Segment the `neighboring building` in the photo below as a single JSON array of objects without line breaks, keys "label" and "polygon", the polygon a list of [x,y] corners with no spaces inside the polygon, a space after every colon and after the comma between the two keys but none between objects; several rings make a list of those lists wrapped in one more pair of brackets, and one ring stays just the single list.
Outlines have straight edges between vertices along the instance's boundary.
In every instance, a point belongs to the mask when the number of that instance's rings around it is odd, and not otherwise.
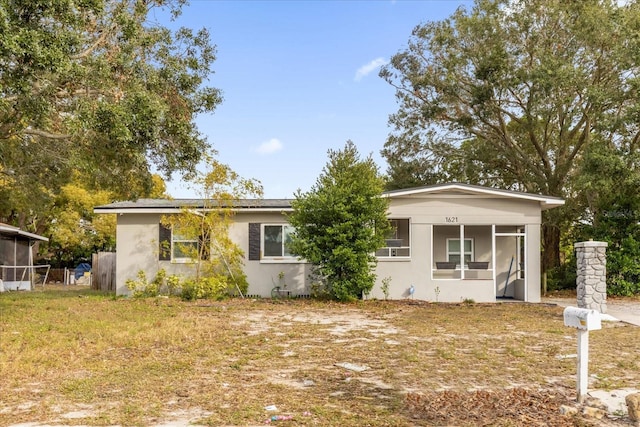
[{"label": "neighboring building", "polygon": [[[478,302],[491,302],[503,297],[532,302],[540,302],[540,240],[541,212],[564,204],[563,199],[464,184],[444,184],[386,192],[381,196],[390,198],[389,217],[393,229],[385,247],[378,250],[377,282],[369,297],[383,299],[382,279],[390,278],[389,299],[411,298],[445,302],[459,302],[468,298]],[[311,287],[310,278],[311,266],[287,253],[286,238],[293,231],[287,222],[286,214],[292,210],[290,200],[238,200],[230,235],[245,253],[245,270],[249,284],[249,295],[269,297],[282,272],[292,295],[309,295]],[[128,294],[125,280],[137,277],[138,270],[144,270],[151,278],[162,267],[170,274],[188,274],[192,266],[181,257],[177,243],[198,245],[198,241],[186,242],[180,240],[180,235],[162,227],[160,221],[163,215],[179,214],[185,205],[196,210],[203,206],[200,200],[160,200],[142,199],[135,202],[120,202],[94,208],[96,213],[117,214],[117,246],[116,285],[118,294]],[[166,241],[169,251],[160,250],[162,241]]]},{"label": "neighboring building", "polygon": [[7,290],[31,290],[34,271],[34,263],[33,245],[38,241],[47,241],[49,240],[45,237],[23,231],[16,227],[1,223],[0,224],[0,291]]}]

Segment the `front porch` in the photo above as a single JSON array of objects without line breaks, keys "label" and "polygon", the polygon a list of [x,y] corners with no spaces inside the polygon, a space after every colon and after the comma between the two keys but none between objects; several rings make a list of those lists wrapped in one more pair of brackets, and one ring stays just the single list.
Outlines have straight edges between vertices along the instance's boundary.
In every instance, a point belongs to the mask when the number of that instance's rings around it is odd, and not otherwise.
[{"label": "front porch", "polygon": [[[529,235],[533,228],[517,224],[512,225],[494,224],[489,225],[445,224],[433,224],[431,228],[431,252],[433,256],[430,268],[431,280],[439,289],[453,289],[456,282],[467,294],[478,296],[479,300],[485,301],[505,298],[528,301],[529,287],[539,285],[529,283],[527,272],[532,264],[539,265],[539,252],[528,247],[528,241],[533,239]],[[539,239],[539,234],[534,232],[535,239]]]}]

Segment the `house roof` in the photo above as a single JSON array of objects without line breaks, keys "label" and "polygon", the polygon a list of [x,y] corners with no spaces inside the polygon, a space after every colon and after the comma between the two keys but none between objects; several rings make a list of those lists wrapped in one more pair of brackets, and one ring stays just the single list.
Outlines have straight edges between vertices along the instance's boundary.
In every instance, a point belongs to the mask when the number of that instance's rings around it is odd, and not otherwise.
[{"label": "house roof", "polygon": [[29,240],[33,240],[48,241],[49,239],[43,236],[23,231],[17,227],[12,226],[4,223],[0,223],[0,235],[16,236],[23,237]]},{"label": "house roof", "polygon": [[540,203],[542,210],[550,209],[559,206],[564,205],[565,201],[562,198],[508,190],[499,189],[475,185],[459,183],[448,183],[444,184],[440,184],[389,191],[383,193],[383,196],[391,198],[408,197],[442,197],[443,195],[452,196],[459,196],[470,195],[479,196],[517,199],[535,201]]},{"label": "house roof", "polygon": [[[382,196],[391,198],[410,197],[456,197],[468,195],[483,197],[493,197],[517,199],[539,202],[543,210],[563,205],[565,200],[557,197],[547,196],[528,193],[504,190],[468,184],[448,183],[383,192]],[[202,199],[140,199],[136,201],[123,201],[95,207],[93,212],[118,214],[123,213],[157,213],[168,214],[181,212],[184,208],[199,209],[213,208],[210,203],[205,204]],[[234,202],[233,209],[240,211],[273,212],[292,211],[291,205],[292,199],[241,199]]]},{"label": "house roof", "polygon": [[[181,212],[184,208],[191,209],[204,209],[213,207],[211,202],[205,203],[204,199],[140,199],[136,201],[122,201],[100,206],[94,208],[94,213],[161,213],[165,214]],[[241,199],[235,201],[233,205],[234,209],[240,210],[263,211],[261,212],[291,210],[291,199]]]}]

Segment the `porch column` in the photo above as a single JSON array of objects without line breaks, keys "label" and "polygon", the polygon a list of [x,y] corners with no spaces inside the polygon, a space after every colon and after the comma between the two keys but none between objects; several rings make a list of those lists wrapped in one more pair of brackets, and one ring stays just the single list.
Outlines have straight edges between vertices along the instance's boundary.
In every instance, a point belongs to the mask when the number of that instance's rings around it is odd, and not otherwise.
[{"label": "porch column", "polygon": [[496,264],[497,266],[496,257],[496,225],[492,223],[491,228],[491,240],[492,238],[491,246],[492,244],[491,253],[491,262],[492,276],[493,286],[494,300],[497,296],[497,279]]},{"label": "porch column", "polygon": [[526,260],[525,258],[525,301],[535,303],[541,302],[541,290],[542,286],[541,279],[541,244],[541,232],[539,224],[527,224],[525,227]]},{"label": "porch column", "polygon": [[606,248],[608,244],[605,242],[588,241],[584,242],[579,242],[574,245],[576,251],[577,265],[577,276],[576,280],[577,290],[577,303],[580,308],[594,309],[605,315],[606,311]]},{"label": "porch column", "polygon": [[464,265],[465,246],[464,244],[465,242],[464,237],[465,239],[464,224],[460,224],[460,271],[461,275],[459,279],[464,280],[465,276]]}]

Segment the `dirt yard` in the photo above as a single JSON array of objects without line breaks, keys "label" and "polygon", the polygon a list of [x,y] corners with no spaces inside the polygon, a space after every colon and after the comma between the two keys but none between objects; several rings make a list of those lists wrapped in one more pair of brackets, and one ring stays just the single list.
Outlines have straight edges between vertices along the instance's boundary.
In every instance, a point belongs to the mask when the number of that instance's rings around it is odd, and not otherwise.
[{"label": "dirt yard", "polygon": [[[187,303],[174,299],[120,300],[85,290],[63,289],[45,292],[0,294],[0,425],[131,425],[178,426],[183,425],[244,426],[248,425],[413,426],[450,425],[545,426],[632,425],[622,412],[612,411],[601,419],[585,415],[575,401],[576,332],[563,326],[562,307],[542,304],[441,304],[413,301],[371,301],[349,304],[296,300],[239,300]],[[640,328],[614,322],[591,334],[590,388],[606,390],[640,386]],[[562,415],[561,406],[579,409],[577,414]]]}]

